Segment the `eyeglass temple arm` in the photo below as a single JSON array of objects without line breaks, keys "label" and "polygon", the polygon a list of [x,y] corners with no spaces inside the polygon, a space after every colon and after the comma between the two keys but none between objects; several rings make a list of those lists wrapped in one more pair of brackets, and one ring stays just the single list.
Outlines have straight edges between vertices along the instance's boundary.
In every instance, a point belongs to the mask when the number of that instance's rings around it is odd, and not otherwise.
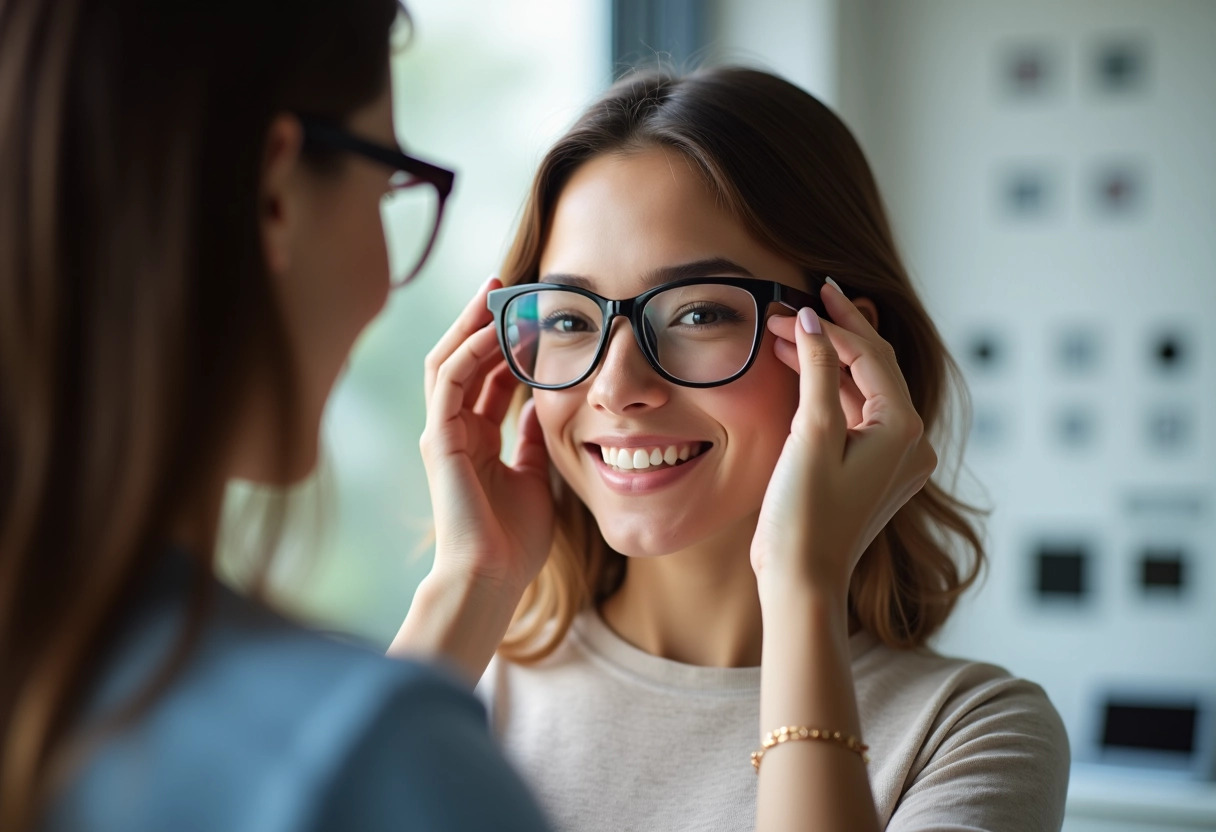
[{"label": "eyeglass temple arm", "polygon": [[353,135],[337,125],[301,115],[300,119],[304,130],[305,142],[355,153],[410,174],[433,184],[445,200],[453,188],[455,175],[453,171],[406,154],[398,149],[382,146]]},{"label": "eyeglass temple arm", "polygon": [[825,276],[816,275],[811,280],[817,284],[813,293],[808,293],[779,283],[775,284],[775,293],[772,301],[778,303],[796,313],[799,309],[810,306],[818,315],[823,316],[826,312],[820,299],[819,292],[826,283]]}]

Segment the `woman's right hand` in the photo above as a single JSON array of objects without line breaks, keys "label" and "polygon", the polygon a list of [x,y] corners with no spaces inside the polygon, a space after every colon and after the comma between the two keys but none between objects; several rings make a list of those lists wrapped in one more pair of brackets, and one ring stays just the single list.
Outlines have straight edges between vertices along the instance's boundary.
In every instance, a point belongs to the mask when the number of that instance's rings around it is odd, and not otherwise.
[{"label": "woman's right hand", "polygon": [[478,679],[505,632],[525,588],[536,577],[547,558],[553,537],[554,511],[544,439],[531,400],[522,408],[512,463],[502,462],[502,426],[518,384],[501,353],[486,299],[488,291],[501,285],[494,277],[485,283],[425,360],[425,387],[427,418],[420,445],[431,497],[436,537],[435,565],[420,587],[390,652],[436,654],[462,668],[471,681]]},{"label": "woman's right hand", "polygon": [[549,466],[542,433],[530,399],[522,409],[513,461],[509,466],[501,460],[503,422],[519,384],[511,373],[499,348],[491,314],[486,307],[487,292],[502,285],[495,277],[485,283],[425,360],[426,425],[419,443],[430,489],[436,529],[435,570],[523,590],[544,564],[552,541],[554,512],[549,480]]}]

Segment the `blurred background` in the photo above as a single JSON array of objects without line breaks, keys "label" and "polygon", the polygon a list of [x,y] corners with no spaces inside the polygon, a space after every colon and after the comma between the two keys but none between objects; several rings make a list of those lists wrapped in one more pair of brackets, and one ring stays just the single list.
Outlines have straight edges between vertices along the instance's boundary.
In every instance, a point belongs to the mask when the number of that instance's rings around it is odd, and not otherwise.
[{"label": "blurred background", "polygon": [[[1216,310],[1216,3],[1211,0],[510,0],[410,0],[416,34],[395,61],[398,132],[405,147],[460,171],[437,251],[419,282],[397,297],[363,338],[328,412],[324,471],[293,498],[292,525],[277,582],[290,604],[324,625],[387,645],[429,565],[427,494],[416,442],[423,426],[422,358],[503,256],[534,167],[545,150],[595,95],[631,64],[662,57],[681,67],[739,61],[777,71],[834,107],[852,127],[872,163],[913,277],[968,379],[974,412],[960,485],[963,495],[989,508],[989,569],[936,644],[941,651],[991,660],[1044,685],[1067,724],[1075,760],[1066,830],[1216,829],[1216,360],[1210,321]],[[236,489],[234,513],[252,499]]]}]

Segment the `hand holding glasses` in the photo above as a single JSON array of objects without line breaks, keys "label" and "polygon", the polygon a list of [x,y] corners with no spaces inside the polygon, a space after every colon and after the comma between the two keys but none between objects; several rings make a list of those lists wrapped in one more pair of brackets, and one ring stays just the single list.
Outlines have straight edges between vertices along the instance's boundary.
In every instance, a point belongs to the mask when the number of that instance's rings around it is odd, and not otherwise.
[{"label": "hand holding glasses", "polygon": [[494,315],[499,342],[511,370],[519,380],[537,389],[563,389],[582,383],[593,371],[605,353],[612,322],[618,315],[627,319],[640,349],[653,369],[664,379],[683,386],[702,388],[726,384],[742,376],[754,362],[763,338],[765,315],[770,304],[779,303],[794,312],[807,305],[822,313],[820,298],[777,282],[738,277],[699,277],[664,283],[629,299],[610,300],[580,287],[545,283],[530,283],[492,290],[486,304]]}]

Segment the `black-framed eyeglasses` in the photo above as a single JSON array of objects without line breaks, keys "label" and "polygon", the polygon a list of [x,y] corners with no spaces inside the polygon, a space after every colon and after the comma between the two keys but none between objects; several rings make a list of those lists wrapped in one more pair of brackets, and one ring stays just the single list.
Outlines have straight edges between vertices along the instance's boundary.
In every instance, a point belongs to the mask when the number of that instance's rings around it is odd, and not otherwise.
[{"label": "black-framed eyeglasses", "polygon": [[420,271],[435,244],[447,199],[453,187],[455,176],[453,171],[406,154],[399,148],[388,147],[362,138],[331,122],[301,115],[305,148],[323,148],[353,153],[396,170],[389,183],[389,190],[381,200],[381,213],[388,250],[392,285],[398,287],[410,282]]},{"label": "black-framed eyeglasses", "polygon": [[515,377],[534,388],[555,390],[575,386],[588,378],[605,354],[612,323],[618,316],[628,319],[638,346],[652,368],[665,380],[687,387],[705,388],[728,384],[743,375],[753,365],[761,343],[769,304],[778,303],[794,311],[808,305],[821,315],[825,314],[819,298],[774,281],[736,277],[701,277],[661,284],[630,299],[610,300],[581,287],[544,283],[521,284],[490,291],[486,305],[494,315],[499,343]]}]

